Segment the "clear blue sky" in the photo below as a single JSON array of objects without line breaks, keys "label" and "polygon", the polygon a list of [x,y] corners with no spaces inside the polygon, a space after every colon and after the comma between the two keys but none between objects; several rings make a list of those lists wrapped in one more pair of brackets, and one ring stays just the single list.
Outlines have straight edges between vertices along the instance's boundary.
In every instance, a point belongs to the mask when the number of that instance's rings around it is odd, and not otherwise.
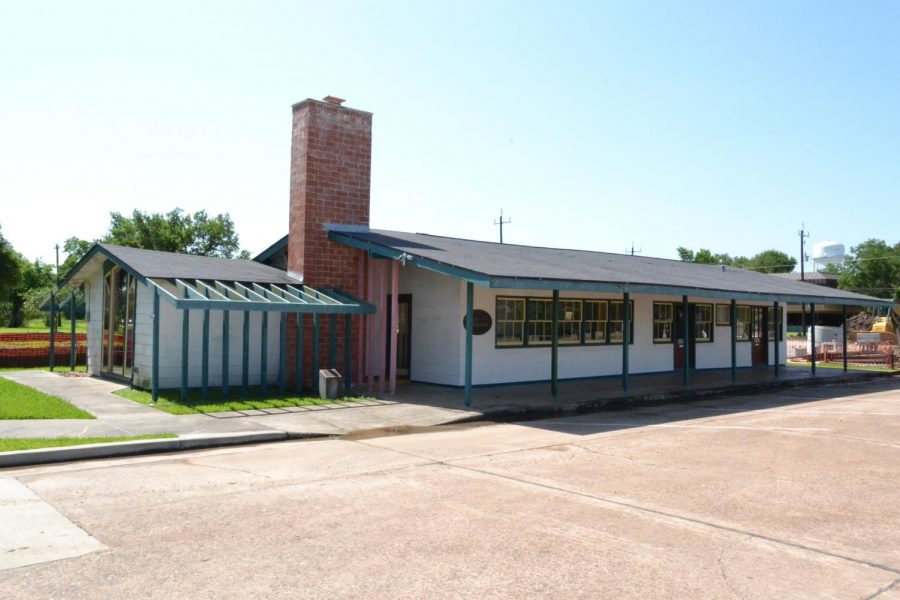
[{"label": "clear blue sky", "polygon": [[0,6],[0,221],[4,235],[26,256],[52,260],[54,244],[72,235],[92,240],[105,232],[111,211],[186,209],[231,213],[244,246],[256,253],[287,232],[291,104],[307,97],[340,96],[352,107],[374,112],[372,226],[490,240],[498,238],[493,221],[501,209],[514,220],[505,230],[506,242],[623,252],[632,242],[648,256],[673,257],[679,245],[747,256],[771,247],[799,256],[797,231],[805,221],[812,243],[832,238],[851,246],[871,237],[900,242],[900,2],[380,2],[3,2]]}]

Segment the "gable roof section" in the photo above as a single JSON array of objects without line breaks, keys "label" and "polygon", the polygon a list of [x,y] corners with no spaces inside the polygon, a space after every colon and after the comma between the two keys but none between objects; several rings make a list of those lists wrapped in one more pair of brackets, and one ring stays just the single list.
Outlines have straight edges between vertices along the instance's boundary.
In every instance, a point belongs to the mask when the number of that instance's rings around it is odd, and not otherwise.
[{"label": "gable roof section", "polygon": [[169,279],[192,279],[234,281],[267,284],[298,284],[298,280],[288,276],[285,272],[252,260],[210,257],[141,249],[102,243],[98,243],[68,272],[60,285],[78,284],[83,280],[82,273],[87,265],[106,259],[112,260],[136,276],[144,280],[156,278]]},{"label": "gable roof section", "polygon": [[890,301],[736,268],[690,263],[673,260],[589,251],[502,244],[422,234],[380,230],[365,230],[329,225],[329,240],[368,251],[375,255],[398,260],[491,288],[626,292],[700,296],[726,299],[807,302],[858,305],[891,305]]},{"label": "gable roof section", "polygon": [[288,235],[286,234],[252,259],[254,261],[264,263],[277,253],[284,250],[286,248],[288,241]]}]

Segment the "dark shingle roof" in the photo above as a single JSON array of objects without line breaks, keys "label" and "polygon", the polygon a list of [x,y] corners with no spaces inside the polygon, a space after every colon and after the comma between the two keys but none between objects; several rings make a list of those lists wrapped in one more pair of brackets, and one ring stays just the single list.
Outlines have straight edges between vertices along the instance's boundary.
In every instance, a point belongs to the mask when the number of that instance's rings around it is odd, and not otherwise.
[{"label": "dark shingle roof", "polygon": [[97,245],[107,253],[132,269],[140,275],[147,278],[184,279],[193,279],[284,284],[297,284],[298,280],[288,276],[285,272],[251,260],[219,258],[140,249],[102,243]]},{"label": "dark shingle roof", "polygon": [[802,296],[851,300],[858,300],[860,304],[883,303],[881,299],[732,267],[691,263],[673,260],[590,251],[525,246],[383,230],[364,230],[329,226],[336,234],[402,252],[495,279],[503,279],[505,287],[515,288],[513,279],[608,284],[619,286],[639,286],[677,289],[679,295],[686,289],[780,296]]}]

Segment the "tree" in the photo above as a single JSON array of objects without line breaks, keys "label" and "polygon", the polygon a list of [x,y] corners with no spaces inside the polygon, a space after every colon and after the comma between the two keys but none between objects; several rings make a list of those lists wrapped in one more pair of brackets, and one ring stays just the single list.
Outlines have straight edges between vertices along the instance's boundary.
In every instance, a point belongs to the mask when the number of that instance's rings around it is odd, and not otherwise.
[{"label": "tree", "polygon": [[67,255],[65,260],[60,266],[60,274],[67,274],[91,247],[93,243],[74,237],[70,237],[64,242],[63,249]]},{"label": "tree", "polygon": [[766,250],[750,258],[739,256],[732,257],[726,253],[713,254],[710,250],[702,248],[696,252],[684,247],[679,247],[677,251],[682,261],[703,264],[717,264],[726,265],[768,273],[789,272],[793,270],[797,260],[777,250]]},{"label": "tree", "polygon": [[[210,218],[204,209],[189,215],[177,208],[167,213],[146,213],[136,210],[129,217],[117,212],[110,213],[110,225],[105,237],[95,241],[131,247],[208,256],[250,258],[249,251],[239,249],[239,239],[229,214],[220,214]],[[61,273],[66,274],[95,243],[73,237],[65,241],[64,250],[68,255],[60,269]]]},{"label": "tree", "polygon": [[879,297],[900,300],[900,243],[891,246],[882,240],[870,239],[857,246],[852,247],[843,267],[839,269],[840,272],[838,286],[842,289]]},{"label": "tree", "polygon": [[766,273],[785,273],[792,272],[796,266],[797,261],[783,252],[771,249],[761,252],[749,259],[748,263],[745,268]]},{"label": "tree", "polygon": [[8,301],[12,292],[21,284],[22,277],[21,268],[21,262],[18,254],[4,237],[0,230],[0,302]]},{"label": "tree", "polygon": [[[696,252],[684,247],[679,247],[677,250],[680,259],[684,262],[689,262],[703,264],[724,264],[728,265],[733,264],[734,260],[727,254],[713,254],[710,250],[702,248]],[[737,258],[742,260],[742,257]]]},{"label": "tree", "polygon": [[130,218],[116,212],[111,213],[111,222],[109,230],[103,241],[114,244],[140,248],[209,256],[232,258],[239,252],[239,242],[233,222],[227,213],[210,218],[204,209],[192,214],[186,214],[177,208],[167,213],[144,213],[138,210],[133,211]]}]

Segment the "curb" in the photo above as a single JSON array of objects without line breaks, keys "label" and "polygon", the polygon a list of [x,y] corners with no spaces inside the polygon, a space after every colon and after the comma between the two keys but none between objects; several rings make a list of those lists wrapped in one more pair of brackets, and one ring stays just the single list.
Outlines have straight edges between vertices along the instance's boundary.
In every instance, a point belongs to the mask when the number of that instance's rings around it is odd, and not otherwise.
[{"label": "curb", "polygon": [[670,392],[662,392],[639,395],[624,395],[613,397],[537,407],[507,408],[466,417],[447,422],[446,424],[462,424],[489,420],[495,422],[518,422],[597,412],[601,410],[619,410],[638,407],[658,406],[678,401],[705,399],[727,396],[745,396],[782,389],[806,388],[879,379],[888,379],[898,376],[894,373],[858,372],[856,373],[817,379],[808,379],[761,382],[753,385],[743,384],[731,384],[720,387]]},{"label": "curb", "polygon": [[[805,388],[896,377],[893,373],[859,372],[829,378],[762,382],[754,385],[732,385],[704,389],[621,396],[537,407],[499,409],[448,421],[437,426],[484,422],[517,422],[596,412],[600,410],[614,410],[661,405],[677,401],[713,398],[725,396],[746,396],[779,389]],[[215,435],[96,444],[6,452],[0,452],[0,469],[54,463],[174,452],[210,448],[297,440],[330,438],[335,439],[363,434],[369,430],[354,430],[341,435],[276,431],[219,434]]]},{"label": "curb", "polygon": [[162,453],[219,447],[275,442],[291,439],[309,439],[321,436],[314,435],[294,434],[278,431],[218,434],[213,436],[203,436],[142,440],[27,450],[0,453],[0,469],[52,463]]}]

